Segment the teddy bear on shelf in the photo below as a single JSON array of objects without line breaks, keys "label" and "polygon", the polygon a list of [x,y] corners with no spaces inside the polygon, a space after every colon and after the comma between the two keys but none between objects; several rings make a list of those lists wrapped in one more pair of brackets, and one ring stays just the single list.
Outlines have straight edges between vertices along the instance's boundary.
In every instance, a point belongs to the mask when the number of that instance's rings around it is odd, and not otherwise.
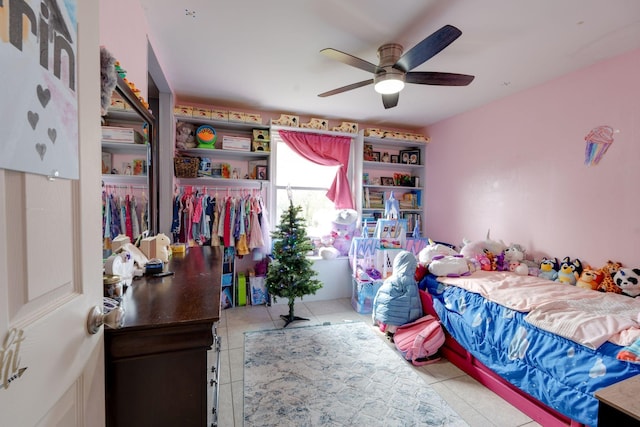
[{"label": "teddy bear on shelf", "polygon": [[195,138],[195,132],[196,128],[193,124],[182,122],[178,122],[176,126],[176,147],[180,149],[188,149],[195,148],[197,144]]},{"label": "teddy bear on shelf", "polygon": [[540,263],[538,277],[554,281],[557,279],[559,266],[557,258],[551,258],[543,257]]},{"label": "teddy bear on shelf", "polygon": [[620,288],[622,294],[629,296],[634,298],[640,295],[640,268],[620,268],[615,274],[613,278],[615,285]]},{"label": "teddy bear on shelf", "polygon": [[583,270],[582,264],[579,259],[571,260],[570,257],[565,257],[560,263],[558,272],[558,276],[555,281],[566,284],[575,285]]}]

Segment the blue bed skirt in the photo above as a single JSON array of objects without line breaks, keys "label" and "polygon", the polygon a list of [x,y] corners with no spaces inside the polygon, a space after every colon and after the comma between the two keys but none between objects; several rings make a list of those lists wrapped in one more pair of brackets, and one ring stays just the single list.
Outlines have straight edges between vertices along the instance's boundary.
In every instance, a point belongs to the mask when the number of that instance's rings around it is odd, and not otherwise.
[{"label": "blue bed skirt", "polygon": [[443,325],[453,338],[481,362],[510,383],[547,405],[577,422],[591,426],[597,426],[598,402],[594,395],[597,390],[640,373],[640,365],[618,360],[616,356],[621,347],[608,342],[593,350],[531,325],[524,320],[525,313],[517,312],[487,300],[477,294],[438,282],[436,276],[428,275],[420,282],[420,288],[433,296],[433,306]]}]

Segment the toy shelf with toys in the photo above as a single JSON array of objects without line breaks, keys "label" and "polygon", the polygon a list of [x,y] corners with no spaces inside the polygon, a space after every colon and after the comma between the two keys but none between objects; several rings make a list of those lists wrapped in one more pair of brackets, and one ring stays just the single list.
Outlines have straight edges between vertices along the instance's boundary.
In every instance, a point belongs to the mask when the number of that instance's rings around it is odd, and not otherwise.
[{"label": "toy shelf with toys", "polygon": [[178,105],[174,111],[176,126],[174,170],[178,184],[198,185],[192,180],[197,178],[200,182],[205,181],[208,185],[231,186],[235,187],[240,186],[252,188],[258,187],[262,188],[263,183],[269,180],[270,141],[268,125],[262,125],[260,115]]}]

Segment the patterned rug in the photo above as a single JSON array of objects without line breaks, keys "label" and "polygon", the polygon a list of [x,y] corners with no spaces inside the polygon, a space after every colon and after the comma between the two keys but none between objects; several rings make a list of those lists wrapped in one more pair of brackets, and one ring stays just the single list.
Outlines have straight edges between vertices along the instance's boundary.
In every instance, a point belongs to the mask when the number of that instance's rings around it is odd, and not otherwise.
[{"label": "patterned rug", "polygon": [[361,322],[331,324],[245,333],[244,362],[244,419],[246,427],[261,426],[462,426],[467,425],[429,385],[415,372],[413,367],[378,337],[371,327]]}]

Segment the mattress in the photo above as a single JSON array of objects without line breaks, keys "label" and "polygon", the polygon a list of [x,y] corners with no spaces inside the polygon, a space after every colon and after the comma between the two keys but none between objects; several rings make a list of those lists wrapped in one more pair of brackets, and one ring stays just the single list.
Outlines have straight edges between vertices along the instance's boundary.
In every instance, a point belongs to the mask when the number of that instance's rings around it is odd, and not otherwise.
[{"label": "mattress", "polygon": [[580,423],[593,426],[597,425],[598,402],[594,395],[597,390],[640,373],[640,365],[618,360],[616,356],[622,347],[607,341],[595,350],[539,328],[525,321],[526,312],[516,311],[488,300],[478,294],[453,286],[440,283],[435,276],[429,275],[420,283],[421,289],[429,292],[433,298],[433,306],[447,332],[460,344],[482,363],[506,380],[551,408]]}]

